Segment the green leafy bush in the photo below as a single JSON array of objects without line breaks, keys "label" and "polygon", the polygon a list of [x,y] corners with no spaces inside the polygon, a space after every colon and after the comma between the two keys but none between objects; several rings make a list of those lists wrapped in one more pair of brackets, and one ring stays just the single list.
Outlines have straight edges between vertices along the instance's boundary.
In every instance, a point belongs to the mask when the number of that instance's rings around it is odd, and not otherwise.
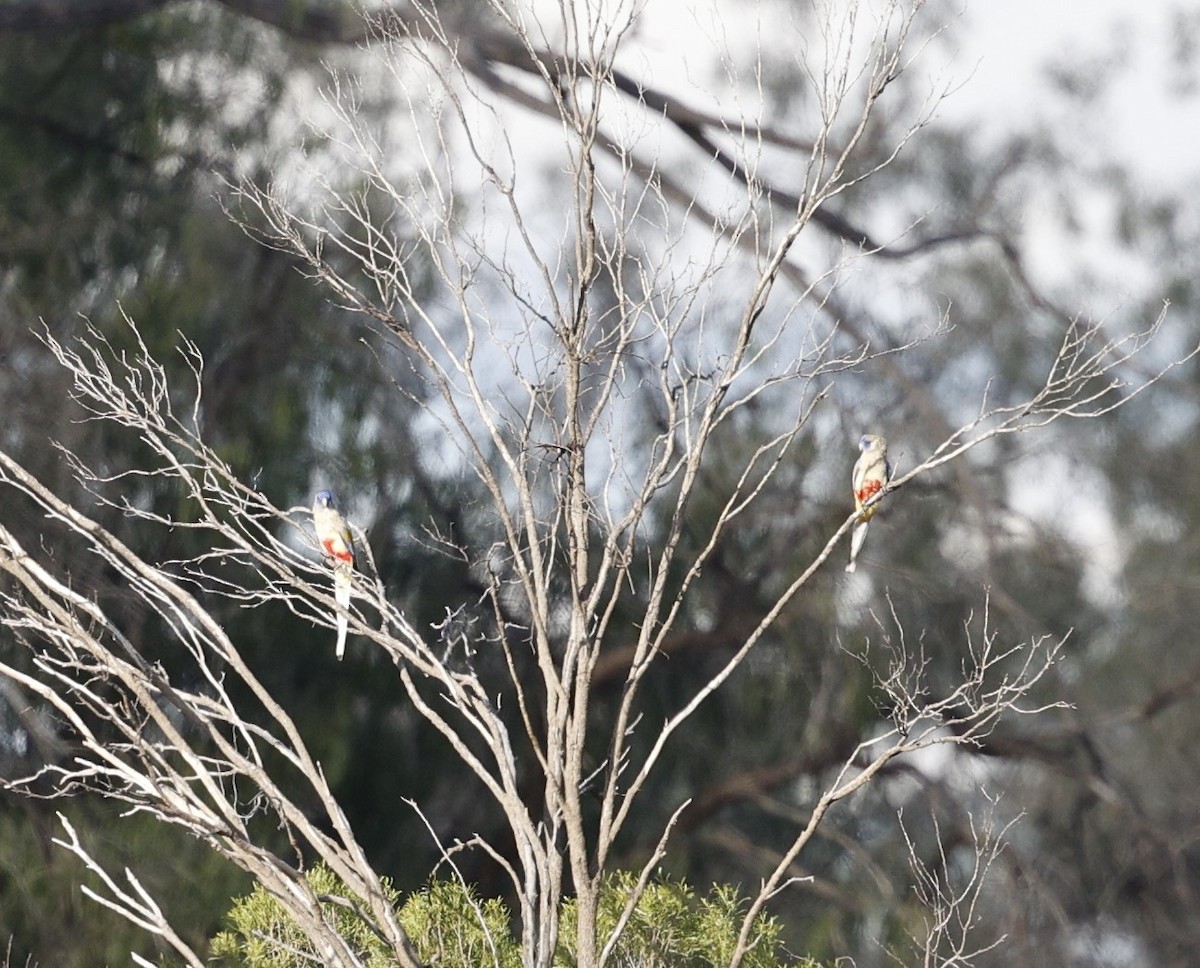
[{"label": "green leafy bush", "polygon": [[[213,938],[210,951],[217,963],[242,968],[311,968],[316,961],[313,947],[306,935],[269,893],[259,885],[249,895],[236,899],[227,917],[232,927]],[[322,898],[322,909],[327,919],[370,968],[394,966],[395,962],[384,943],[353,907],[338,902],[335,898],[350,900],[362,910],[362,901],[348,892],[343,882],[327,866],[319,865],[306,873],[306,878],[316,894]],[[392,906],[398,904],[400,896],[385,879],[382,887]]]},{"label": "green leafy bush", "polygon": [[[648,885],[628,920],[608,963],[615,968],[718,968],[728,963],[736,943],[746,902],[733,887],[717,885],[703,897],[682,881],[657,880]],[[510,912],[500,900],[479,898],[473,889],[454,881],[438,881],[408,897],[398,911],[398,918],[423,960],[440,968],[521,968],[520,946],[512,934]],[[218,964],[236,968],[310,968],[316,955],[306,936],[262,887],[235,901],[228,917],[231,927],[213,939],[211,952]],[[357,913],[365,908],[323,864],[306,874],[330,921],[368,967],[395,965],[387,945]],[[779,922],[762,914],[755,921],[752,947],[743,963],[748,968],[820,968],[813,961],[788,958],[782,951]],[[598,923],[601,940],[611,936],[637,883],[633,873],[617,873],[607,880],[602,891]],[[557,966],[571,968],[577,964],[575,945],[576,906],[572,899],[564,902]],[[385,880],[383,889],[393,906],[399,904],[400,896]]]},{"label": "green leafy bush", "polygon": [[[735,887],[715,884],[707,896],[699,897],[686,882],[661,879],[647,885],[612,952],[609,963],[612,968],[720,968],[729,964],[740,930],[745,904]],[[745,968],[776,968],[783,965],[808,966],[816,963],[787,959],[781,954],[780,925],[777,920],[761,913],[755,920],[751,948],[742,963]],[[612,935],[638,880],[631,872],[618,872],[607,880],[602,891],[597,925],[601,944]],[[558,964],[562,968],[571,968],[578,963],[574,949],[576,914],[574,900],[564,904]]]}]

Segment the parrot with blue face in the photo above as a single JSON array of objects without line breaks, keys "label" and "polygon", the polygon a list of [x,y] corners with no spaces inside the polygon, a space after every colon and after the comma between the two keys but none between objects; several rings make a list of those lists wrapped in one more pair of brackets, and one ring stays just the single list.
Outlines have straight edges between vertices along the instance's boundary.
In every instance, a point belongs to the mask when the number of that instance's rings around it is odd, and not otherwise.
[{"label": "parrot with blue face", "polygon": [[857,557],[865,540],[868,526],[878,507],[878,500],[864,508],[865,504],[878,494],[892,478],[893,470],[887,456],[887,443],[884,437],[874,434],[864,434],[859,441],[860,455],[852,470],[852,490],[859,515],[852,532],[850,561],[845,570],[849,572],[855,572]]},{"label": "parrot with blue face", "polygon": [[336,657],[339,661],[343,658],[348,628],[348,609],[351,598],[352,576],[355,557],[353,540],[347,523],[337,508],[332,492],[326,490],[318,492],[315,496],[312,512],[317,539],[333,570],[335,599],[338,605]]}]

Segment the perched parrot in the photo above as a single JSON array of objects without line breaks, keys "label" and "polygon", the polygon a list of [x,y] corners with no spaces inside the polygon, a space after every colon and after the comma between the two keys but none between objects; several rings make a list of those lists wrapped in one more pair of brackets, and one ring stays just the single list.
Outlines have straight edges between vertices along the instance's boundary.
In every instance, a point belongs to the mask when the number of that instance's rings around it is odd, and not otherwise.
[{"label": "perched parrot", "polygon": [[859,439],[859,447],[862,452],[855,464],[852,473],[852,487],[857,509],[861,512],[852,532],[850,561],[845,570],[850,573],[856,571],[856,559],[865,539],[868,526],[878,507],[877,501],[864,509],[864,505],[880,492],[892,477],[893,470],[887,456],[887,444],[884,437],[873,434],[866,434]]},{"label": "perched parrot", "polygon": [[348,609],[351,598],[352,574],[354,563],[354,550],[352,537],[346,521],[336,507],[333,495],[328,490],[316,493],[313,508],[313,519],[318,540],[333,569],[335,598],[338,605],[336,655],[339,660],[343,658],[348,627]]}]

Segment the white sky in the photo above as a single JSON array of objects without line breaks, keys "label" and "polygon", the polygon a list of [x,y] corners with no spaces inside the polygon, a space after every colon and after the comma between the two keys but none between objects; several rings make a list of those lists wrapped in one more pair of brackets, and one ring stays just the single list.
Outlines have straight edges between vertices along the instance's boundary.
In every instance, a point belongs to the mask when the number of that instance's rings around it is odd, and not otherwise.
[{"label": "white sky", "polygon": [[1053,118],[1058,105],[1046,97],[1045,68],[1050,63],[1064,61],[1104,63],[1108,54],[1122,54],[1125,60],[1108,96],[1100,100],[1090,118],[1063,119],[1087,129],[1091,140],[1081,148],[1110,153],[1144,171],[1146,185],[1152,188],[1165,179],[1195,181],[1200,173],[1200,93],[1183,96],[1173,89],[1178,76],[1170,51],[1176,34],[1174,12],[1188,10],[1193,18],[1200,17],[1200,5],[1193,0],[1086,0],[967,0],[962,27],[954,31],[961,45],[958,70],[975,68],[967,85],[946,104],[944,113],[953,117],[958,113],[985,112],[991,123],[1008,130],[1028,123],[1029,117]]},{"label": "white sky", "polygon": [[[1174,87],[1179,77],[1172,56],[1177,11],[1200,19],[1200,3],[1195,0],[1049,0],[948,0],[944,8],[950,17],[957,6],[962,16],[948,28],[958,54],[953,62],[941,66],[947,77],[965,82],[938,112],[950,120],[983,119],[985,129],[995,124],[999,133],[1027,126],[1031,118],[1054,121],[1063,104],[1048,95],[1046,68],[1056,62],[1093,63],[1107,67],[1110,54],[1124,57],[1108,96],[1101,99],[1087,118],[1062,119],[1088,130],[1089,138],[1081,147],[1096,152],[1111,151],[1143,168],[1151,185],[1163,177],[1195,179],[1200,171],[1200,92],[1182,98]],[[756,33],[771,41],[773,22],[789,5],[751,0],[699,0],[685,5],[677,0],[647,0],[624,51],[637,50],[646,60],[631,65],[636,74],[649,79],[662,90],[683,92],[697,108],[696,98],[712,88],[711,78],[694,76],[688,64],[710,66],[712,54],[725,46],[754,45]],[[842,8],[837,0],[811,0],[818,5]],[[940,67],[923,59],[917,68],[938,71]],[[817,38],[805,38],[801,43],[815,47]],[[793,25],[779,24],[778,31],[788,33]]]}]

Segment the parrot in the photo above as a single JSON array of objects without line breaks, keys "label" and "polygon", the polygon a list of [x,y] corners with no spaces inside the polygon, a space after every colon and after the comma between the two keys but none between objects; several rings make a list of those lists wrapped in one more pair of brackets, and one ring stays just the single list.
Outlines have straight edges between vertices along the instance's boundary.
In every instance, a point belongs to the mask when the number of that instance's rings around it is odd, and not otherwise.
[{"label": "parrot", "polygon": [[852,473],[852,489],[857,509],[860,513],[852,532],[850,561],[845,570],[849,572],[855,572],[857,557],[865,540],[869,522],[877,510],[878,502],[873,503],[864,509],[864,505],[882,490],[892,477],[893,469],[887,457],[887,443],[884,437],[874,434],[864,434],[857,445],[862,452],[855,464]]},{"label": "parrot", "polygon": [[353,542],[348,525],[336,506],[333,494],[328,490],[318,492],[315,496],[312,512],[317,538],[333,569],[335,599],[338,605],[336,657],[340,661],[344,655],[348,624],[348,609],[351,598],[352,574],[355,557]]}]

